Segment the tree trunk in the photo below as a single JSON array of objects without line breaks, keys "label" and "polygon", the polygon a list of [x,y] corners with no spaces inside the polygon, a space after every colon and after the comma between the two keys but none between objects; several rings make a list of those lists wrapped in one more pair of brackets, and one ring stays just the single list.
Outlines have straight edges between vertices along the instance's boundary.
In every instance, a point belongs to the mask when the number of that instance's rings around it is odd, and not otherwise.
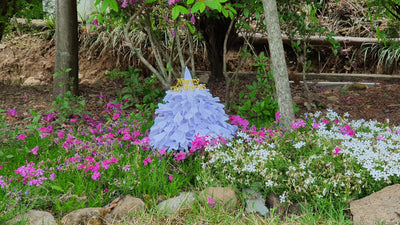
[{"label": "tree trunk", "polygon": [[7,17],[8,9],[8,1],[6,0],[0,0],[0,43],[1,43],[2,38],[5,27],[8,21],[8,15]]},{"label": "tree trunk", "polygon": [[280,27],[279,23],[279,19],[277,9],[276,0],[263,0],[264,13],[268,34],[268,38],[272,68],[274,74],[274,78],[276,89],[276,93],[278,101],[279,109],[283,124],[287,130],[291,130],[291,124],[294,120],[294,113],[290,87],[283,46]]},{"label": "tree trunk", "polygon": [[[203,36],[206,46],[207,51],[207,55],[209,62],[211,74],[208,83],[212,85],[216,82],[224,81],[223,68],[223,52],[224,40],[230,24],[231,20],[232,19],[223,17],[217,18],[212,16],[208,17],[202,14],[197,24],[199,29]],[[230,33],[235,33],[234,31]]]},{"label": "tree trunk", "polygon": [[[72,0],[68,1],[62,0],[56,0],[56,45],[55,72],[56,74],[53,81],[53,97],[64,97],[67,91],[71,91],[72,95],[78,95],[78,86],[79,82],[78,77],[78,73],[79,69],[78,64],[78,33],[77,10],[77,0]],[[70,72],[66,71],[70,69]]]}]

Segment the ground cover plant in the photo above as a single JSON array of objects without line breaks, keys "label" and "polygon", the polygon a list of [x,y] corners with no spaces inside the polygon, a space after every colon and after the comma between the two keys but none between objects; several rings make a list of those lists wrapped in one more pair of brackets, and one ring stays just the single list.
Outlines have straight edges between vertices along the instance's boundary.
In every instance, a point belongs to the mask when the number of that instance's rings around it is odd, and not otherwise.
[{"label": "ground cover plant", "polygon": [[[333,220],[342,223],[349,222],[348,202],[352,198],[360,198],[391,184],[399,182],[400,169],[398,163],[400,156],[399,150],[400,128],[372,121],[359,120],[351,122],[346,114],[341,116],[330,110],[325,113],[306,114],[292,123],[292,130],[284,130],[277,111],[275,122],[258,129],[241,116],[230,116],[230,122],[240,128],[232,140],[226,140],[222,137],[196,137],[189,151],[168,153],[165,149],[151,149],[145,128],[149,122],[138,113],[126,113],[122,108],[123,104],[110,99],[106,101],[104,96],[99,96],[99,102],[104,104],[104,112],[98,115],[73,116],[60,123],[57,111],[42,115],[33,111],[26,119],[31,121],[30,125],[22,129],[6,127],[7,120],[12,120],[20,113],[13,109],[3,109],[0,115],[0,133],[1,137],[0,158],[0,222],[6,222],[11,218],[30,209],[49,210],[59,219],[72,210],[88,207],[102,207],[118,196],[129,194],[144,199],[151,213],[159,200],[174,196],[182,191],[199,190],[212,186],[231,186],[239,192],[244,188],[249,187],[260,191],[266,196],[272,192],[279,196],[280,203],[287,206],[293,203],[302,203],[304,220]],[[194,206],[193,212],[208,222],[218,223],[224,219],[237,220],[237,216],[228,215],[220,209],[207,206]],[[205,213],[218,214],[221,220],[208,220],[199,209],[204,209]],[[199,218],[187,214],[186,223]],[[271,221],[278,223],[279,219],[272,217]],[[249,219],[240,218],[243,223]]]}]

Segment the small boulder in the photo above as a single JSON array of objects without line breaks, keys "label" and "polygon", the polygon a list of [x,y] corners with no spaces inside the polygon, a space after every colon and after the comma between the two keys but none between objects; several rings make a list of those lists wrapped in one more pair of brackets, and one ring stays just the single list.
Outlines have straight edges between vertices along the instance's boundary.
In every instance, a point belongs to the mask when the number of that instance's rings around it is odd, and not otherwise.
[{"label": "small boulder", "polygon": [[394,225],[399,223],[400,221],[399,211],[400,207],[400,184],[396,184],[391,186],[386,187],[381,190],[361,199],[352,201],[350,203],[350,211],[353,216],[354,224],[359,225],[373,225],[382,223],[389,225]]},{"label": "small boulder", "polygon": [[195,199],[195,194],[191,192],[181,192],[177,197],[171,198],[161,202],[157,205],[157,208],[160,212],[165,213],[174,213],[179,210],[183,208],[189,208],[191,204]]},{"label": "small boulder", "polygon": [[265,201],[263,198],[262,194],[253,190],[254,189],[246,189],[242,192],[244,193],[244,197],[246,201],[246,207],[245,209],[247,213],[251,213],[256,212],[263,216],[270,214],[268,209],[265,205]]},{"label": "small boulder", "polygon": [[[134,212],[140,211],[144,211],[145,209],[145,203],[139,198],[132,197],[131,195],[128,195],[123,198],[122,199],[117,201],[113,201],[110,206],[110,208],[112,208],[109,213],[104,216],[105,221],[109,224],[122,223],[134,223],[134,220],[132,218]],[[112,204],[115,203],[114,205]]]},{"label": "small boulder", "polygon": [[84,208],[82,209],[74,210],[62,218],[61,223],[61,225],[75,225],[88,224],[90,220],[97,220],[97,218],[100,218],[100,213],[105,209],[101,208]]},{"label": "small boulder", "polygon": [[26,222],[27,224],[34,225],[57,225],[57,224],[54,218],[50,213],[45,211],[29,210],[26,214],[17,216],[12,220],[7,223],[10,224],[19,224],[22,222]]},{"label": "small boulder", "polygon": [[200,197],[205,199],[203,200],[207,202],[207,197],[210,197],[214,199],[217,204],[220,204],[229,209],[233,209],[236,208],[237,204],[237,198],[234,190],[228,187],[210,187],[200,193]]},{"label": "small boulder", "polygon": [[41,84],[41,80],[37,78],[34,77],[30,77],[26,79],[22,85],[23,86],[39,86]]}]

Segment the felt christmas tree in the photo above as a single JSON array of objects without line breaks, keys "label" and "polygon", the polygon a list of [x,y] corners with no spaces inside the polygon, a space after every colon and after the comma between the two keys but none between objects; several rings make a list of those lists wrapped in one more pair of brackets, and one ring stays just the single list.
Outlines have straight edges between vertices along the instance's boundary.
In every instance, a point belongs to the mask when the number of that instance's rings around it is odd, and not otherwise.
[{"label": "felt christmas tree", "polygon": [[191,144],[194,139],[195,135],[217,137],[219,136],[226,139],[230,139],[235,134],[237,127],[226,122],[228,117],[224,110],[224,105],[219,102],[219,97],[213,97],[209,91],[203,84],[199,84],[198,78],[193,80],[187,67],[183,78],[178,80],[178,84],[167,91],[164,99],[164,103],[159,103],[155,112],[156,116],[154,123],[150,130],[149,137],[151,145],[157,149],[165,148],[169,151],[188,151]]}]

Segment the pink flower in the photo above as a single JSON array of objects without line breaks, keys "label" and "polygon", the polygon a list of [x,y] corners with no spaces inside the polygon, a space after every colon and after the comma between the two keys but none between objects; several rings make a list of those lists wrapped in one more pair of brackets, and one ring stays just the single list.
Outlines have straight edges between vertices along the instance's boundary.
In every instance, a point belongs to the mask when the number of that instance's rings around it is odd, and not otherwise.
[{"label": "pink flower", "polygon": [[314,129],[319,129],[320,123],[314,123],[313,126]]},{"label": "pink flower", "polygon": [[117,120],[120,116],[120,114],[116,113],[118,114],[114,114],[113,116],[113,120]]},{"label": "pink flower", "polygon": [[88,157],[85,157],[85,160],[89,163],[95,162],[94,158],[90,156],[86,156]]},{"label": "pink flower", "polygon": [[92,25],[99,26],[99,22],[96,17],[91,23]]},{"label": "pink flower", "polygon": [[171,5],[179,2],[181,0],[168,0],[168,4]]},{"label": "pink flower", "polygon": [[174,177],[171,175],[169,175],[168,180],[170,183],[172,181]]},{"label": "pink flower", "polygon": [[55,179],[56,175],[53,173],[52,173],[49,178],[49,179],[53,181]]},{"label": "pink flower", "polygon": [[104,191],[104,193],[108,193],[109,189],[107,187]]},{"label": "pink flower", "polygon": [[340,127],[340,132],[344,134],[349,136],[353,136],[355,133],[354,129],[351,129],[350,125],[347,124],[342,127]]},{"label": "pink flower", "polygon": [[175,160],[180,161],[184,160],[186,158],[186,154],[184,152],[180,152],[177,154],[175,154]]},{"label": "pink flower", "polygon": [[306,122],[304,120],[300,119],[296,119],[295,122],[291,123],[293,124],[291,125],[294,130],[296,130],[301,127],[305,127],[306,126]]},{"label": "pink flower", "polygon": [[161,148],[163,149],[159,150],[159,152],[157,152],[161,155],[164,155],[166,153],[166,149],[165,148]]},{"label": "pink flower", "polygon": [[376,140],[377,139],[378,140],[382,140],[386,139],[382,136],[377,136]]},{"label": "pink flower", "polygon": [[91,175],[93,176],[91,176],[93,180],[98,180],[100,178],[101,174],[100,172],[96,171]]},{"label": "pink flower", "polygon": [[324,119],[323,121],[322,119],[322,123],[326,124],[330,123],[328,119]]},{"label": "pink flower", "polygon": [[77,121],[77,118],[72,118],[71,117],[70,122],[72,122],[72,123]]},{"label": "pink flower", "polygon": [[130,169],[130,165],[126,165],[128,166],[124,166],[122,169],[125,171],[129,171]]},{"label": "pink flower", "polygon": [[127,1],[125,0],[123,0],[123,2],[121,6],[124,8],[127,7]]},{"label": "pink flower", "polygon": [[146,166],[153,161],[150,159],[152,158],[148,157],[147,158],[143,160],[145,166]]},{"label": "pink flower", "polygon": [[39,150],[39,146],[34,147],[32,150],[28,151],[30,152],[34,155],[37,155],[37,151]]},{"label": "pink flower", "polygon": [[335,152],[331,154],[333,154],[333,155],[337,156],[341,155],[340,154],[341,149],[339,147],[335,147],[334,151],[335,149]]},{"label": "pink flower", "polygon": [[19,135],[15,138],[25,141],[25,138],[28,136],[24,134],[21,134]]},{"label": "pink flower", "polygon": [[207,196],[207,203],[210,208],[211,208],[215,207],[216,203],[215,199],[209,196]]},{"label": "pink flower", "polygon": [[276,118],[275,122],[278,123],[281,121],[281,119],[280,121],[281,116],[279,111],[278,110],[275,114],[275,118]]},{"label": "pink flower", "polygon": [[8,109],[8,115],[14,117],[18,115],[18,113],[17,113],[15,108],[11,109]]}]

